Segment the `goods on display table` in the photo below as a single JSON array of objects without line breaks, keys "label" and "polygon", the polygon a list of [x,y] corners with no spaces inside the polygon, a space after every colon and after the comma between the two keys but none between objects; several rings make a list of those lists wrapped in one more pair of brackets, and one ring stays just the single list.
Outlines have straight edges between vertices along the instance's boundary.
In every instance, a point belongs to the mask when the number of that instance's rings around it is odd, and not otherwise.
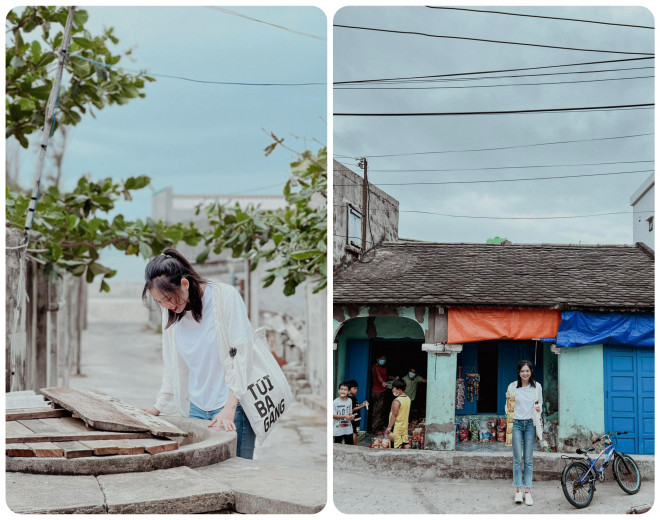
[{"label": "goods on display table", "polygon": [[511,392],[506,392],[506,423],[507,421],[506,430],[506,435],[505,446],[512,446],[513,420],[514,415],[515,399],[515,393]]}]

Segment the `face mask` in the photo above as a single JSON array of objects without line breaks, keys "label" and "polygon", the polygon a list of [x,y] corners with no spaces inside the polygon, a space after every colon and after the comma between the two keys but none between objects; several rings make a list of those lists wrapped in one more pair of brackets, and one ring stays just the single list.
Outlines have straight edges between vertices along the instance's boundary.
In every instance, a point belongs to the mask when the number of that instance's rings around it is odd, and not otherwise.
[{"label": "face mask", "polygon": [[415,373],[411,372],[409,372],[408,375],[410,379],[414,379],[416,375]]},{"label": "face mask", "polygon": [[382,366],[383,365],[386,363],[386,360],[378,360],[378,364]]},{"label": "face mask", "polygon": [[394,390],[393,393],[394,397],[398,397],[398,395]]}]

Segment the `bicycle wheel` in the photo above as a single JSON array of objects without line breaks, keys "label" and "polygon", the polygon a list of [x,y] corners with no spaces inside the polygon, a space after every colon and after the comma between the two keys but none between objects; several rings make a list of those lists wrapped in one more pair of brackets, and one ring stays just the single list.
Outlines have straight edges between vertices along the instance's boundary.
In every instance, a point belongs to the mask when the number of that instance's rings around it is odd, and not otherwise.
[{"label": "bicycle wheel", "polygon": [[593,498],[594,490],[593,482],[589,478],[589,466],[582,462],[573,462],[566,467],[562,475],[562,489],[566,498],[574,507],[579,508],[587,507]]},{"label": "bicycle wheel", "polygon": [[641,474],[635,462],[630,456],[623,454],[616,454],[613,469],[614,476],[620,486],[627,494],[634,494],[638,492],[641,486]]}]

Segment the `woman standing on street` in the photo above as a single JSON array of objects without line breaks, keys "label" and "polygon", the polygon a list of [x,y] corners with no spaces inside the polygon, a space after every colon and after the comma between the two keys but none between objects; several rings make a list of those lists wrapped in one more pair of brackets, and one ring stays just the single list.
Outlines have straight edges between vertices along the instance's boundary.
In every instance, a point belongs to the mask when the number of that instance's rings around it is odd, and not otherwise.
[{"label": "woman standing on street", "polygon": [[[148,295],[162,307],[164,375],[155,406],[144,410],[154,415],[173,414],[211,420],[210,426],[217,425],[218,430],[237,431],[237,456],[249,459],[253,457],[255,434],[235,394],[243,386],[248,361],[252,352],[252,331],[243,302],[237,290],[229,285],[202,279],[184,257],[175,249],[166,249],[162,254],[150,260],[145,270],[145,284],[142,296],[148,306]],[[228,333],[223,336],[221,326]],[[226,345],[223,337],[229,338]]]},{"label": "woman standing on street", "polygon": [[532,372],[532,363],[523,359],[518,365],[518,379],[510,384],[507,390],[507,396],[515,396],[512,439],[513,457],[513,485],[516,486],[515,503],[523,503],[522,487],[525,486],[524,498],[525,504],[531,506],[533,502],[531,494],[533,471],[533,452],[536,440],[535,413],[540,417],[542,398],[542,389],[540,384],[533,379]]}]

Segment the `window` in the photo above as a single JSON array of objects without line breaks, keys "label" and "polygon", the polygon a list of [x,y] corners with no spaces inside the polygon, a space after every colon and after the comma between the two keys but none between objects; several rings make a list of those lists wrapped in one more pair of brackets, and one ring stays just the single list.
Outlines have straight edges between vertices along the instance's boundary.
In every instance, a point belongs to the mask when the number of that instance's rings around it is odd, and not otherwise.
[{"label": "window", "polygon": [[349,204],[347,207],[347,245],[350,247],[356,248],[361,251],[362,247],[362,213]]}]

